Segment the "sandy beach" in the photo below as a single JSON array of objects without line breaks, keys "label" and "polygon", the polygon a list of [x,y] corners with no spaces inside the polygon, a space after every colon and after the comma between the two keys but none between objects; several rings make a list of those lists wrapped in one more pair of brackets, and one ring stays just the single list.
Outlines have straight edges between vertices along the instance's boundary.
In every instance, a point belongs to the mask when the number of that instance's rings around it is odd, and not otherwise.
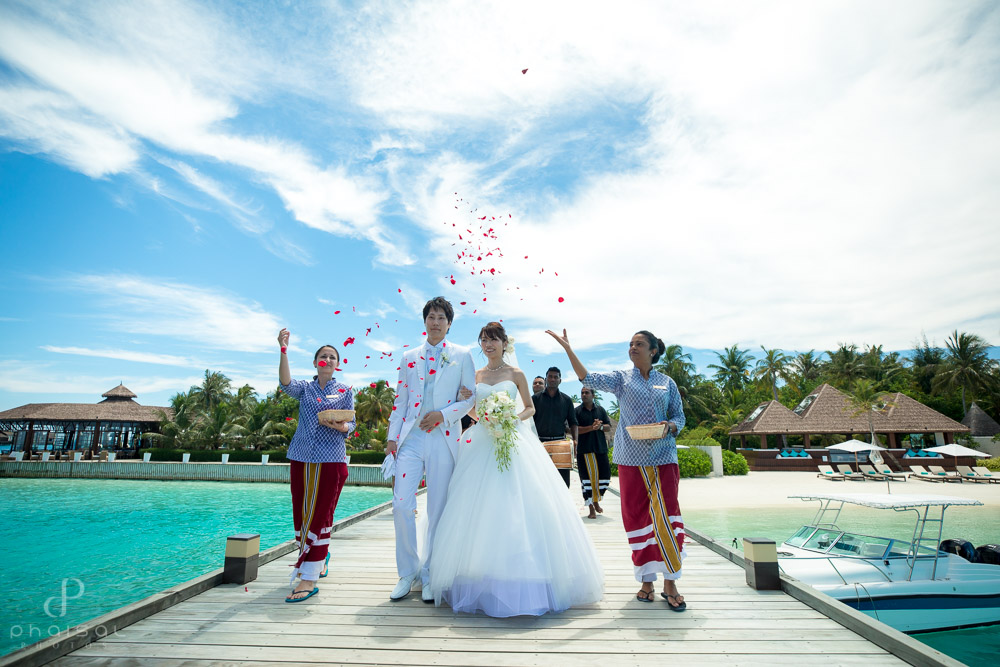
[{"label": "sandy beach", "polygon": [[[868,480],[860,481],[834,481],[819,478],[812,472],[761,471],[742,476],[729,476],[718,478],[686,478],[681,480],[679,496],[681,507],[685,509],[703,509],[749,507],[790,507],[788,496],[820,492],[831,493],[886,493],[886,483]],[[984,503],[992,521],[1000,518],[1000,484],[991,484],[970,482],[954,483],[933,483],[912,479],[905,482],[891,482],[892,494],[925,494],[976,499]]]}]

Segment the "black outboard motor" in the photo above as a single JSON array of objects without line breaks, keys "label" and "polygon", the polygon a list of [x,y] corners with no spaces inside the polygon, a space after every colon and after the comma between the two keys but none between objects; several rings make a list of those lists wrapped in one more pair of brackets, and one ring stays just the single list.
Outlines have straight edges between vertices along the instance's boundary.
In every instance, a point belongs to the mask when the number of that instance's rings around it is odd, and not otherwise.
[{"label": "black outboard motor", "polygon": [[976,550],[980,562],[985,564],[1000,565],[1000,545],[994,544],[988,544],[978,547]]},{"label": "black outboard motor", "polygon": [[938,550],[955,554],[960,556],[969,562],[976,563],[980,561],[978,552],[972,543],[966,540],[958,539],[947,539],[940,543]]}]

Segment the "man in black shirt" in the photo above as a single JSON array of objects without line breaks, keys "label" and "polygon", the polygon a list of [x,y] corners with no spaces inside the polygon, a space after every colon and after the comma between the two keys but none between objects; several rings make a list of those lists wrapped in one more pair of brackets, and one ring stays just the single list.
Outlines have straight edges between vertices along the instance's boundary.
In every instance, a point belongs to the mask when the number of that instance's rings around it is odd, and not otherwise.
[{"label": "man in black shirt", "polygon": [[[556,367],[551,367],[546,374],[546,387],[545,391],[535,394],[532,398],[535,409],[534,420],[539,438],[543,442],[548,441],[563,440],[566,436],[566,427],[568,423],[573,442],[574,457],[578,438],[577,418],[571,398],[558,390],[561,380],[561,371]],[[558,469],[568,489],[570,485],[570,470]]]},{"label": "man in black shirt", "polygon": [[577,460],[585,503],[589,504],[589,519],[597,519],[597,512],[604,512],[599,504],[610,483],[611,475],[606,434],[611,433],[610,419],[604,408],[594,402],[594,394],[592,389],[586,386],[581,389],[582,404],[574,409],[578,422],[579,444],[577,450]]}]

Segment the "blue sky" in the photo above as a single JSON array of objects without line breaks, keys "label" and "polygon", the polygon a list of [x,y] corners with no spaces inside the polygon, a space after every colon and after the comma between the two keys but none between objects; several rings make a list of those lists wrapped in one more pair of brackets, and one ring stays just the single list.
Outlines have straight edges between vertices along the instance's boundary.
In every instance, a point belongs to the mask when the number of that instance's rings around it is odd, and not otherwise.
[{"label": "blue sky", "polygon": [[[625,341],[643,327],[693,351],[701,367],[723,346],[833,349],[841,341],[907,350],[922,332],[940,345],[954,328],[1000,341],[1000,225],[1000,10],[992,3],[629,3],[609,11],[607,3],[179,2],[0,3],[0,232],[6,253],[0,267],[0,408],[45,401],[90,402],[121,380],[147,404],[162,404],[211,368],[265,392],[274,386],[277,329],[292,330],[292,374],[306,375],[313,349],[325,342],[339,344],[349,383],[394,377],[399,351],[421,340],[420,306],[439,293],[457,304],[452,339],[469,345],[484,322],[501,318],[516,338],[521,365],[532,375],[565,360],[543,330],[566,327],[587,364],[599,370],[626,366]],[[455,257],[480,247],[481,262]]]}]

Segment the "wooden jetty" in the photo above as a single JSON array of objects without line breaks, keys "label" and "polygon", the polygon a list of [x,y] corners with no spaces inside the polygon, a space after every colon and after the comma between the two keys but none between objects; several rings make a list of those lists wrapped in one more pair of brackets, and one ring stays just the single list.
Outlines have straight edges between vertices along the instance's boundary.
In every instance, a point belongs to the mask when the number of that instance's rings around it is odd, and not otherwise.
[{"label": "wooden jetty", "polygon": [[634,600],[639,586],[633,576],[616,495],[608,494],[603,503],[606,512],[595,521],[583,520],[597,546],[606,577],[606,593],[601,603],[544,616],[500,619],[464,614],[422,603],[418,591],[398,603],[387,598],[396,580],[392,512],[385,510],[334,533],[330,577],[320,580],[320,593],[302,604],[285,604],[291,553],[262,566],[257,579],[247,585],[218,585],[137,621],[107,625],[118,630],[69,653],[28,656],[23,664],[92,665],[310,664],[393,665],[600,665],[676,664],[719,665],[842,665],[961,664],[847,608],[840,622],[783,591],[756,591],[747,586],[744,569],[731,560],[741,558],[701,537],[705,544],[691,542],[680,586],[690,608],[684,613],[671,612],[662,598],[652,605]]}]

